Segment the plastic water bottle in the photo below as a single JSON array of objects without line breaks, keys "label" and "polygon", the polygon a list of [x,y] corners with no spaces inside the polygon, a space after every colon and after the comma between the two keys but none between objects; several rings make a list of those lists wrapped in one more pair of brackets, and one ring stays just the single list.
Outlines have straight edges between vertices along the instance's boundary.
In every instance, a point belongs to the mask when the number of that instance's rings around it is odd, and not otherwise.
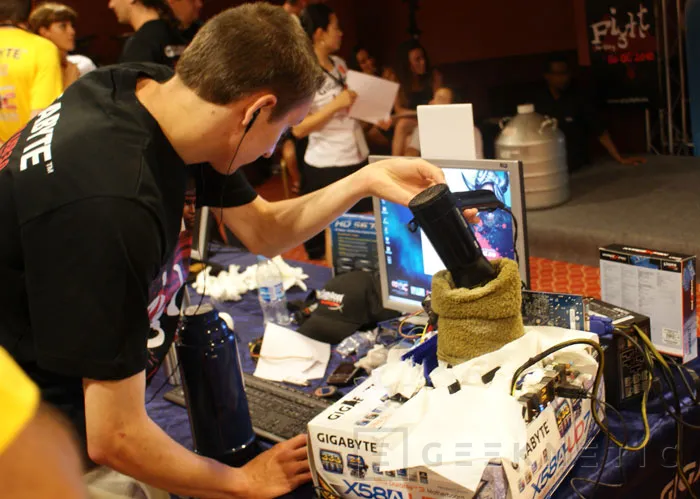
[{"label": "plastic water bottle", "polygon": [[376,330],[371,331],[359,331],[346,338],[336,347],[336,351],[345,357],[355,355],[358,359],[364,357],[372,348],[376,344],[377,334]]},{"label": "plastic water bottle", "polygon": [[259,300],[263,314],[265,326],[270,322],[285,326],[290,323],[290,317],[287,308],[287,302],[280,270],[273,261],[262,256],[258,256],[258,262],[256,274],[256,278],[258,286]]}]

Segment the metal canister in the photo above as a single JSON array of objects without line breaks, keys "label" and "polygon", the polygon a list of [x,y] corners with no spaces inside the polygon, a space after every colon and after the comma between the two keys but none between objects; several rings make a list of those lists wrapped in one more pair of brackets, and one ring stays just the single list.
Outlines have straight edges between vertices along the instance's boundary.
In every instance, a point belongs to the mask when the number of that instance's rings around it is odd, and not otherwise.
[{"label": "metal canister", "polygon": [[556,119],[544,117],[536,113],[533,104],[518,105],[518,115],[509,120],[501,122],[502,131],[496,141],[496,157],[500,159],[517,159],[523,162],[524,187],[527,209],[540,209],[558,205],[567,201],[570,195],[565,138],[558,126]]},{"label": "metal canister", "polygon": [[232,466],[240,466],[257,454],[257,446],[250,416],[236,339],[233,330],[210,304],[188,307],[178,329],[177,353],[193,438],[196,452]]}]

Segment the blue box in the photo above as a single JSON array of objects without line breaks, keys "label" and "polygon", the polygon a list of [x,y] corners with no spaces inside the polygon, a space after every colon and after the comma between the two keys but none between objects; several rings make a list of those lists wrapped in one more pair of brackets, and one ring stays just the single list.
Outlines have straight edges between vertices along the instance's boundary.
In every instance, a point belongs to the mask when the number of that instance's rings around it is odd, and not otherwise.
[{"label": "blue box", "polygon": [[378,270],[378,252],[376,238],[375,218],[370,215],[347,214],[340,217],[333,222],[330,227],[331,231],[332,259],[333,274],[337,275],[351,271],[360,270],[371,272]]}]

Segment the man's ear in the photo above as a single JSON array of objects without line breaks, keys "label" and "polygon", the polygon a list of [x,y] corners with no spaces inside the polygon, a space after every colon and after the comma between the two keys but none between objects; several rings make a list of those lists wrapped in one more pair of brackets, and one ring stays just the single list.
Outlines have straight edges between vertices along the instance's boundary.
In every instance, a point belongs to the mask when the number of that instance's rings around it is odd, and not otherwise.
[{"label": "man's ear", "polygon": [[313,40],[312,40],[315,45],[316,41],[317,43],[318,37],[323,35],[324,31],[323,29],[319,27],[319,28],[316,29],[313,36]]},{"label": "man's ear", "polygon": [[268,117],[277,102],[277,97],[272,94],[264,94],[259,97],[248,106],[245,111],[243,120],[241,124],[245,127],[248,127],[253,120],[253,117],[266,112]]}]

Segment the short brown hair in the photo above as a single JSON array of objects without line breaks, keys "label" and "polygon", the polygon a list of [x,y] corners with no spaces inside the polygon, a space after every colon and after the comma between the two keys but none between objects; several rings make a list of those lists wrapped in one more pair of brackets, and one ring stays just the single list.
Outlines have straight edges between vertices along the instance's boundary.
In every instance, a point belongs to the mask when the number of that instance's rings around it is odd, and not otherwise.
[{"label": "short brown hair", "polygon": [[77,19],[77,12],[68,6],[63,4],[51,2],[47,2],[40,5],[33,10],[29,17],[29,23],[30,29],[37,34],[40,28],[49,28],[53,23],[60,22],[70,22],[74,24]]},{"label": "short brown hair", "polygon": [[15,23],[26,22],[29,16],[31,9],[31,0],[2,0],[0,3],[0,22],[10,22]]},{"label": "short brown hair", "polygon": [[279,119],[299,104],[313,97],[324,81],[323,73],[309,40],[297,21],[281,8],[261,2],[228,9],[209,20],[199,31],[178,62],[176,72],[185,85],[194,91],[204,100],[219,105],[225,105],[261,90],[269,91],[277,97],[278,101],[271,115],[272,120]]}]

